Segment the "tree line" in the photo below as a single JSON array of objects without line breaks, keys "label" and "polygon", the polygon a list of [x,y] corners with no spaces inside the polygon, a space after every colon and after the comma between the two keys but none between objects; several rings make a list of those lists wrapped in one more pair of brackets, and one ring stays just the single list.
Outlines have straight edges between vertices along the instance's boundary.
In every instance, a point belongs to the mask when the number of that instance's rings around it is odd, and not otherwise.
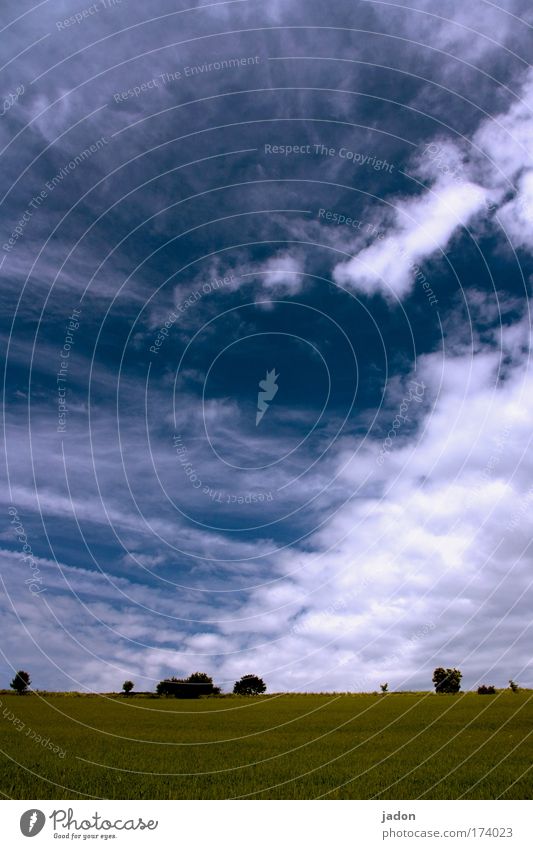
[{"label": "tree line", "polygon": [[[174,677],[163,680],[156,686],[157,695],[170,696],[178,698],[196,698],[207,695],[217,695],[221,693],[221,688],[214,685],[212,677],[202,672],[196,672],[184,679],[179,679]],[[266,685],[262,678],[252,674],[242,676],[234,685],[233,693],[239,695],[260,695],[266,691]],[[133,682],[124,682],[128,685]]]},{"label": "tree line", "polygon": [[[215,685],[211,676],[203,672],[194,672],[186,678],[169,677],[159,682],[156,688],[157,695],[168,697],[195,699],[201,696],[217,695],[221,693],[221,688]],[[438,667],[434,671],[432,681],[437,694],[454,694],[459,692],[461,688],[462,673],[459,669]],[[267,690],[265,682],[258,675],[246,674],[234,683],[233,694],[246,696],[261,695]],[[31,685],[30,674],[23,670],[19,670],[11,682],[10,687],[21,695],[27,692]],[[496,693],[496,686],[482,684],[477,689],[477,693],[481,695],[491,695]],[[128,679],[122,686],[122,690],[126,696],[130,695],[134,689],[134,683]],[[519,688],[518,684],[511,679],[508,686],[513,692],[517,692]],[[383,695],[388,693],[388,683],[384,683],[379,686]]]},{"label": "tree line", "polygon": [[[183,679],[173,677],[165,679],[159,682],[156,688],[157,696],[172,696],[178,698],[199,698],[200,696],[217,695],[221,693],[221,688],[215,685],[211,676],[203,672],[196,672]],[[256,675],[248,674],[243,676],[234,684],[233,693],[237,695],[259,695],[264,693],[267,687],[263,679]],[[30,673],[19,669],[9,686],[20,695],[25,694],[31,686]],[[134,689],[134,682],[127,680],[122,684],[122,690],[126,696],[131,694]]]}]

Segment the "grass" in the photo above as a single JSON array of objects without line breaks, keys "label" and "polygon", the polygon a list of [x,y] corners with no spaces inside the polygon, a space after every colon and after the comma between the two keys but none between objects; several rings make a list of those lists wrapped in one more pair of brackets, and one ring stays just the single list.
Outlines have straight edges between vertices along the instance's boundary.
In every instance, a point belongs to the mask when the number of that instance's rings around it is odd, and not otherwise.
[{"label": "grass", "polygon": [[533,692],[501,692],[494,696],[414,694],[305,694],[201,699],[197,701],[108,696],[38,695],[17,696],[0,692],[0,791],[11,799],[47,799],[117,798],[132,799],[220,798],[333,799],[460,799],[530,799],[533,791]]}]

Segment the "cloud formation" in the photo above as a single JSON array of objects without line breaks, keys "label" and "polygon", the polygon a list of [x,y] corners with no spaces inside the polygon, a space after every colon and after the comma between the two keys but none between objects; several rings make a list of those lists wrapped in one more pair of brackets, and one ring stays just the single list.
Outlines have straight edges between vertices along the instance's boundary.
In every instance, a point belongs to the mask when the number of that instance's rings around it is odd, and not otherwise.
[{"label": "cloud formation", "polygon": [[[6,9],[5,93],[19,91],[0,120],[2,324],[0,338],[5,359],[5,512],[15,504],[46,590],[40,595],[28,591],[26,562],[8,518],[1,533],[2,612],[6,619],[2,676],[24,664],[39,670],[38,687],[113,689],[126,677],[149,689],[159,677],[204,668],[227,688],[245,671],[265,676],[270,690],[374,690],[383,679],[393,688],[428,688],[435,665],[462,665],[467,688],[482,680],[533,684],[528,648],[531,601],[528,556],[531,528],[530,407],[533,79],[525,61],[531,10],[525,0],[479,9],[448,0],[443,5],[365,2],[333,5],[325,24],[323,4],[228,2],[177,10],[161,0],[147,8],[124,2],[61,26],[77,10],[67,0],[22,11],[10,0]],[[257,428],[259,383],[273,368],[278,388]],[[65,349],[68,315],[79,308],[79,327]],[[58,431],[58,402],[66,406],[66,427]]]}]

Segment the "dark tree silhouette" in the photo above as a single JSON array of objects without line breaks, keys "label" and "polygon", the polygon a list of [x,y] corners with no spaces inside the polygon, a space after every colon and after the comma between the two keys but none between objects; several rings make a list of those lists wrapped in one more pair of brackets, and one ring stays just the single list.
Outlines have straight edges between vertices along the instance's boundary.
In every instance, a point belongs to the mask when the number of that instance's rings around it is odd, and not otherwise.
[{"label": "dark tree silhouette", "polygon": [[213,682],[212,678],[207,673],[199,672],[195,672],[190,675],[186,680],[190,683],[205,684],[212,684]]},{"label": "dark tree silhouette", "polygon": [[495,694],[496,690],[494,685],[482,685],[478,687],[477,692],[479,694]]},{"label": "dark tree silhouette", "polygon": [[445,668],[440,667],[435,669],[433,675],[433,682],[437,693],[447,693],[447,694],[459,692],[462,673],[456,668]]},{"label": "dark tree silhouette", "polygon": [[124,682],[122,686],[122,690],[124,691],[125,695],[129,695],[129,693],[133,690],[134,686],[134,682],[128,680]]},{"label": "dark tree silhouette", "polygon": [[235,682],[233,693],[240,695],[256,695],[264,693],[266,690],[266,685],[260,677],[251,674],[242,676],[240,680]]},{"label": "dark tree silhouette", "polygon": [[171,677],[163,680],[159,682],[156,688],[157,695],[174,696],[178,694],[176,692],[178,684],[185,684],[185,679],[179,679],[175,677]]},{"label": "dark tree silhouette", "polygon": [[158,695],[172,696],[178,698],[197,698],[203,695],[215,695],[220,693],[220,688],[213,685],[212,678],[205,673],[199,672],[195,672],[185,679],[179,679],[174,677],[161,681],[156,687]]},{"label": "dark tree silhouette", "polygon": [[30,676],[29,673],[22,670],[19,670],[10,684],[10,687],[16,691],[18,695],[23,695],[31,684]]},{"label": "dark tree silhouette", "polygon": [[193,672],[186,680],[186,684],[192,692],[194,698],[204,695],[215,695],[220,693],[220,688],[214,685],[212,677],[205,673],[201,672]]}]

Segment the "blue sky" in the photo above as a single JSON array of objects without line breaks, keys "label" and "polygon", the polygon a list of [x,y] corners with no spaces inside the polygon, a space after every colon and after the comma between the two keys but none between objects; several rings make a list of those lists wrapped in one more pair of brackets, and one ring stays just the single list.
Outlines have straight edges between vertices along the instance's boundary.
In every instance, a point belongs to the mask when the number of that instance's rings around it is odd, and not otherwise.
[{"label": "blue sky", "polygon": [[[7,3],[2,37],[1,196],[1,331],[4,377],[3,525],[0,544],[3,619],[1,673],[7,684],[13,669],[28,668],[39,688],[110,690],[129,678],[149,690],[164,676],[206,669],[227,690],[242,673],[261,673],[271,690],[374,690],[385,680],[391,688],[429,688],[434,666],[460,666],[466,688],[483,683],[533,685],[531,660],[532,410],[530,303],[533,241],[533,81],[528,51],[533,15],[526,0],[493,3],[365,2],[303,3],[244,0],[176,7],[171,2]],[[257,425],[259,382],[267,380],[267,408]]]}]

